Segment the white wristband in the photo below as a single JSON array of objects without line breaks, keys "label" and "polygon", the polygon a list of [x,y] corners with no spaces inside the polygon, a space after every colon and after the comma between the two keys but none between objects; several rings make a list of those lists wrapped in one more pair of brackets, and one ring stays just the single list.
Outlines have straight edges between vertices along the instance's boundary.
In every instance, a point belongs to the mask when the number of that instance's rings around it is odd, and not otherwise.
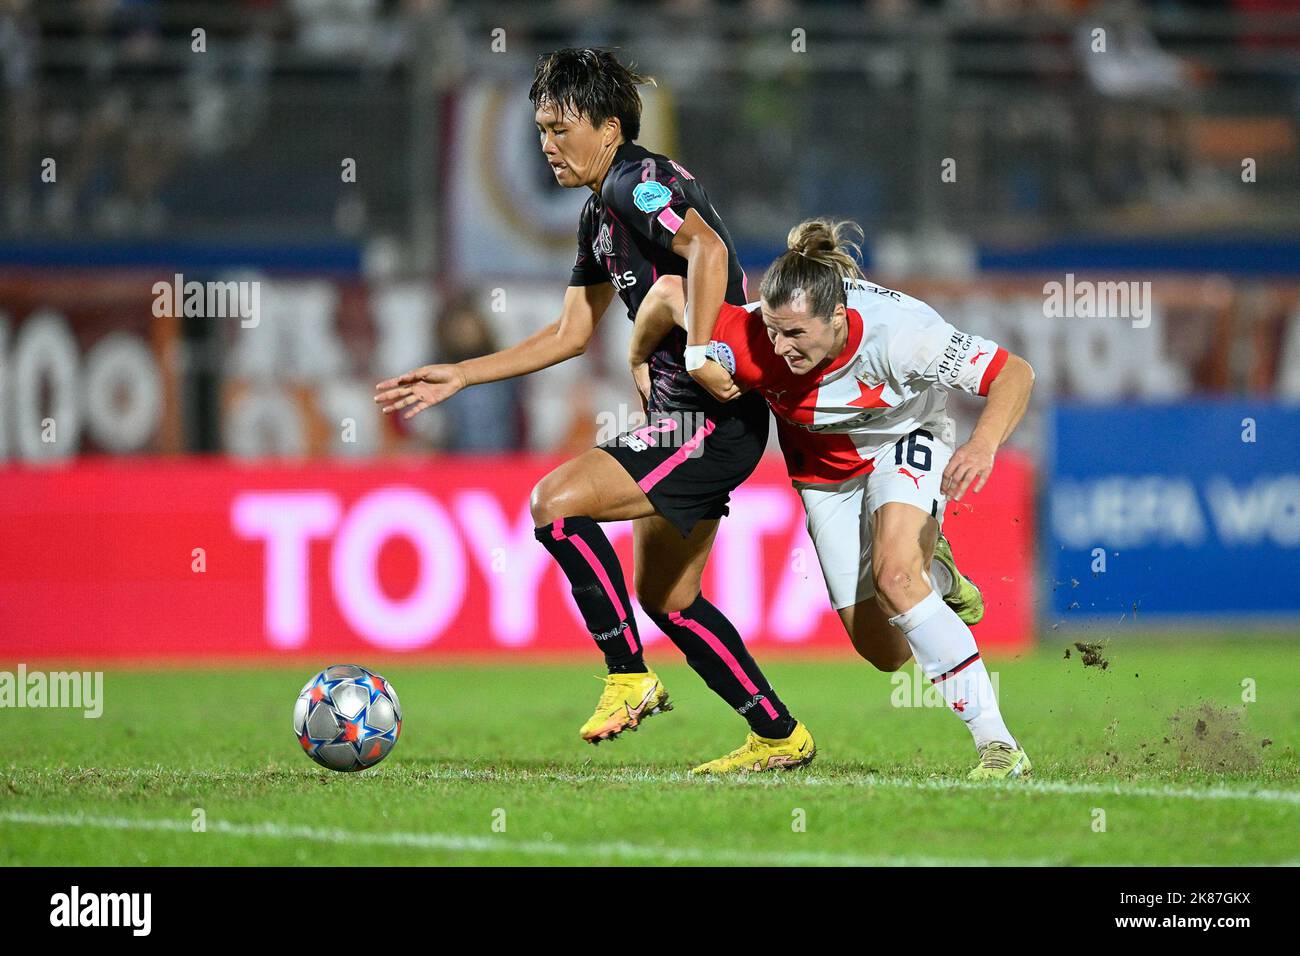
[{"label": "white wristband", "polygon": [[688,345],[684,349],[685,368],[689,372],[704,366],[708,358],[708,345],[698,345],[694,346]]}]

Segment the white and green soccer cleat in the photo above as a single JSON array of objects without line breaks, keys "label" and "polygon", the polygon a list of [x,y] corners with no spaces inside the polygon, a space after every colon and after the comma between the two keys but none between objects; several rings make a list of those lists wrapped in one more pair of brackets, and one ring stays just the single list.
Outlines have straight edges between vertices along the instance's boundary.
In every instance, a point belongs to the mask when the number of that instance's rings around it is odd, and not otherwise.
[{"label": "white and green soccer cleat", "polygon": [[1026,753],[1005,742],[993,741],[979,749],[979,763],[968,775],[968,780],[1002,780],[1028,777],[1032,769],[1032,765]]},{"label": "white and green soccer cleat", "polygon": [[979,588],[959,571],[955,563],[951,548],[946,538],[941,533],[937,540],[933,557],[947,568],[954,582],[953,591],[944,596],[944,600],[957,614],[960,619],[969,626],[979,623],[984,615],[984,602]]}]

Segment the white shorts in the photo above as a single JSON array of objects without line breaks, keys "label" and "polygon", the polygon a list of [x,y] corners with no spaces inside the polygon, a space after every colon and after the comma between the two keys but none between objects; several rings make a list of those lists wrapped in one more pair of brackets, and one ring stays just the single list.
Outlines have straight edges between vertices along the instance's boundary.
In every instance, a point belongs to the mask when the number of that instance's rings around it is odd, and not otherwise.
[{"label": "white shorts", "polygon": [[839,609],[855,605],[874,596],[871,553],[875,511],[888,502],[912,504],[942,523],[946,499],[940,492],[941,477],[955,450],[948,439],[951,429],[917,429],[898,443],[887,445],[876,453],[872,472],[835,484],[795,484],[804,504],[809,534],[814,544],[833,608]]}]

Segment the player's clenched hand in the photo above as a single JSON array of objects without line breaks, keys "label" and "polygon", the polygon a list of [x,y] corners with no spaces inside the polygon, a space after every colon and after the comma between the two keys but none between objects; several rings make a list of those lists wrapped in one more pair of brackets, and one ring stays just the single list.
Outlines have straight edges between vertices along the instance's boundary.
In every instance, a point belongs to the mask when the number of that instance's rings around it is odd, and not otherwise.
[{"label": "player's clenched hand", "polygon": [[951,458],[943,474],[941,482],[941,492],[951,500],[959,501],[971,483],[975,482],[974,490],[977,494],[984,486],[993,468],[995,453],[994,449],[983,443],[975,441],[970,441],[958,449]]},{"label": "player's clenched hand", "polygon": [[378,383],[376,387],[378,393],[374,399],[385,414],[406,410],[404,418],[409,419],[421,411],[445,401],[466,386],[464,375],[455,365],[429,365],[413,370],[395,378]]},{"label": "player's clenched hand", "polygon": [[694,380],[720,401],[730,401],[740,396],[742,393],[730,374],[718,363],[710,359],[697,369],[691,370],[690,374]]}]

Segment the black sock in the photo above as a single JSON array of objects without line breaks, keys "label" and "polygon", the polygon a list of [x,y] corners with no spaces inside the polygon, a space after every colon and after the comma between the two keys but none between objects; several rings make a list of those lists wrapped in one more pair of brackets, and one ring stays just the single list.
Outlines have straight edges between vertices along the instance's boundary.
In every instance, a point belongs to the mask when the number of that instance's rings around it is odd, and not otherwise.
[{"label": "black sock", "polygon": [[647,671],[642,654],[642,647],[622,571],[615,551],[597,522],[587,516],[567,517],[535,530],[535,536],[557,561],[570,582],[574,597],[588,629],[604,656],[609,673],[643,673]]},{"label": "black sock", "polygon": [[709,687],[745,718],[754,732],[763,737],[777,739],[788,737],[793,732],[796,722],[774,691],[745,647],[736,629],[720,611],[703,598],[701,593],[690,606],[679,612],[649,615],[684,654],[688,663],[704,680]]}]

